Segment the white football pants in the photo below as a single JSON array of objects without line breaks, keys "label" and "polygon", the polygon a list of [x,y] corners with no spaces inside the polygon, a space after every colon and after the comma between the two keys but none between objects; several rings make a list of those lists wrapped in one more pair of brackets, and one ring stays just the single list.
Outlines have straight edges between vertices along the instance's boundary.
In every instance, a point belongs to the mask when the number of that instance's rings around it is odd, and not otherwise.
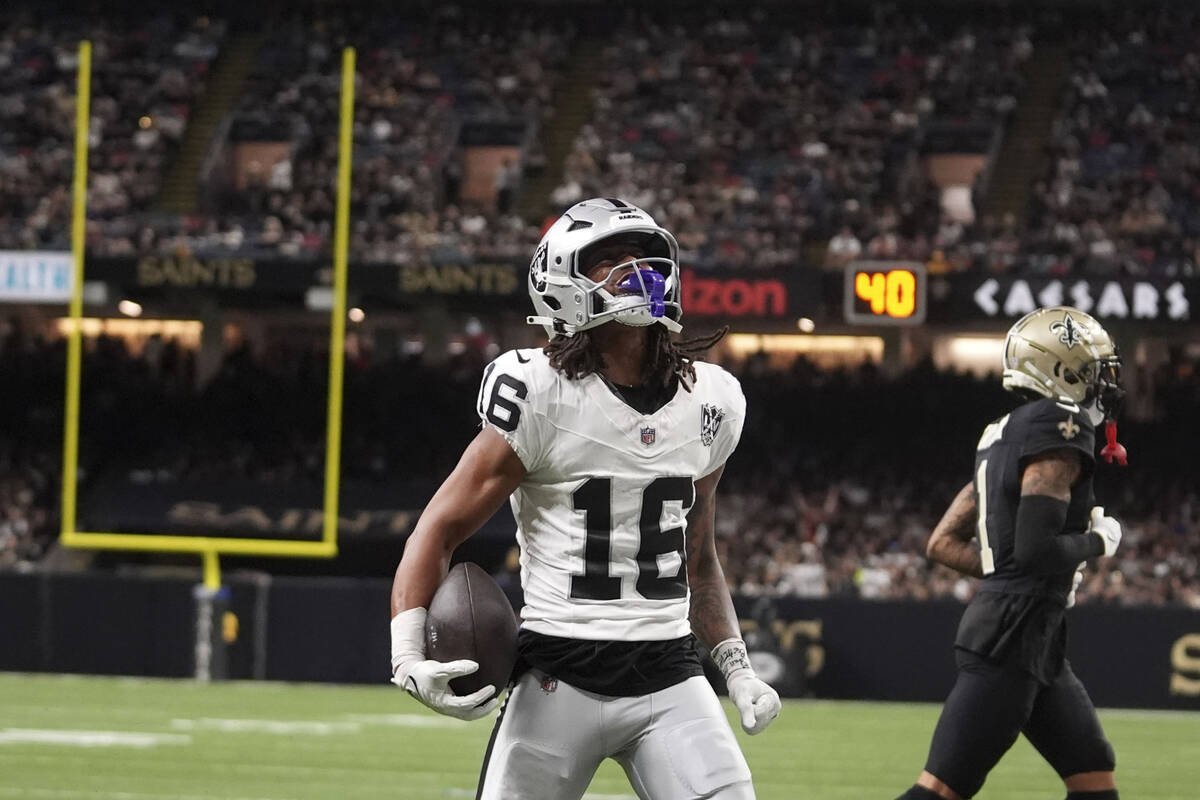
[{"label": "white football pants", "polygon": [[697,676],[652,694],[632,697],[611,697],[583,691],[531,669],[518,680],[503,708],[485,757],[477,800],[580,800],[603,759],[612,758],[621,765],[641,800],[754,800],[751,774],[716,695],[703,677]]}]

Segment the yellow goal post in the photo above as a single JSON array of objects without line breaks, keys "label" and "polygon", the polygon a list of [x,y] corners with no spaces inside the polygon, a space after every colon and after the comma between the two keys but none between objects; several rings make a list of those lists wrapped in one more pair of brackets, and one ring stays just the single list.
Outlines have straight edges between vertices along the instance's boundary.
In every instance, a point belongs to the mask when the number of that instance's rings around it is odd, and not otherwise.
[{"label": "yellow goal post", "polygon": [[82,315],[92,47],[88,40],[79,45],[71,238],[73,281],[70,303],[65,391],[60,542],[67,547],[162,552],[193,552],[203,555],[204,583],[210,590],[220,587],[219,554],[277,557],[332,557],[336,555],[340,471],[349,224],[349,210],[356,51],[348,46],[343,52],[341,76],[336,209],[333,256],[333,299],[331,318],[322,537],[318,540],[305,541],[232,537],[219,535],[197,536],[162,533],[97,532],[77,530],[77,494]]}]

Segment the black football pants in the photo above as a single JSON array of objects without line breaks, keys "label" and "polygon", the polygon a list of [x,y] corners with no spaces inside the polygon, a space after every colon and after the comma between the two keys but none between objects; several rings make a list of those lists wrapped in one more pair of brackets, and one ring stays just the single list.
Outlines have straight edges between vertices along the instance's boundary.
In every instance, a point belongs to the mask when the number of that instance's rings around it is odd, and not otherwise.
[{"label": "black football pants", "polygon": [[941,780],[963,798],[972,798],[982,787],[987,775],[1022,733],[1062,778],[1093,771],[1111,771],[1115,765],[1114,751],[1104,734],[1089,695],[1067,662],[1055,681],[1045,686],[1023,670],[1000,664],[967,651],[957,650],[958,678],[944,706],[933,737],[925,770]]}]

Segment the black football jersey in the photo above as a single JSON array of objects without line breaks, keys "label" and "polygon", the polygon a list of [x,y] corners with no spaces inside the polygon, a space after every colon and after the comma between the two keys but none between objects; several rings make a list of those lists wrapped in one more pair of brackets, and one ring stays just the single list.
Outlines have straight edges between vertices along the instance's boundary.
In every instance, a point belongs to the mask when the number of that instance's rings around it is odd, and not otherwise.
[{"label": "black football jersey", "polygon": [[1085,412],[1071,400],[1040,399],[1025,404],[985,428],[977,447],[974,480],[977,498],[979,543],[984,579],[961,621],[955,645],[997,660],[1013,659],[1016,664],[1048,682],[1060,669],[1065,641],[1065,600],[1071,588],[1074,569],[1050,575],[1035,575],[1019,569],[1014,558],[1016,521],[1023,469],[1031,457],[1051,450],[1067,448],[1079,451],[1084,473],[1072,488],[1066,522],[1060,534],[1077,534],[1086,531],[1094,502],[1093,483],[1095,428]]}]

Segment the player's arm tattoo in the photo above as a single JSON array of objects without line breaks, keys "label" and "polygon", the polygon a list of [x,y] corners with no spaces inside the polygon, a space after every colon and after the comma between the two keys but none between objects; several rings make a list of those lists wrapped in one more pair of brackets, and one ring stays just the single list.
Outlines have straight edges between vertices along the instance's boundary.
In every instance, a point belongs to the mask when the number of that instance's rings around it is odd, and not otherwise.
[{"label": "player's arm tattoo", "polygon": [[1077,451],[1064,448],[1057,448],[1038,454],[1025,465],[1021,481],[1021,495],[1045,495],[1068,503],[1071,498],[1071,488],[1080,476],[1082,470],[1080,456]]},{"label": "player's arm tattoo", "polygon": [[927,544],[926,553],[929,558],[961,573],[975,577],[983,577],[980,553],[974,539],[978,513],[976,492],[972,482],[968,482],[958,493],[934,529]]},{"label": "player's arm tattoo", "polygon": [[724,467],[695,482],[696,499],[687,516],[687,571],[690,590],[689,620],[694,634],[708,650],[728,638],[740,638],[740,631],[736,613],[717,553],[715,538],[715,491]]}]

